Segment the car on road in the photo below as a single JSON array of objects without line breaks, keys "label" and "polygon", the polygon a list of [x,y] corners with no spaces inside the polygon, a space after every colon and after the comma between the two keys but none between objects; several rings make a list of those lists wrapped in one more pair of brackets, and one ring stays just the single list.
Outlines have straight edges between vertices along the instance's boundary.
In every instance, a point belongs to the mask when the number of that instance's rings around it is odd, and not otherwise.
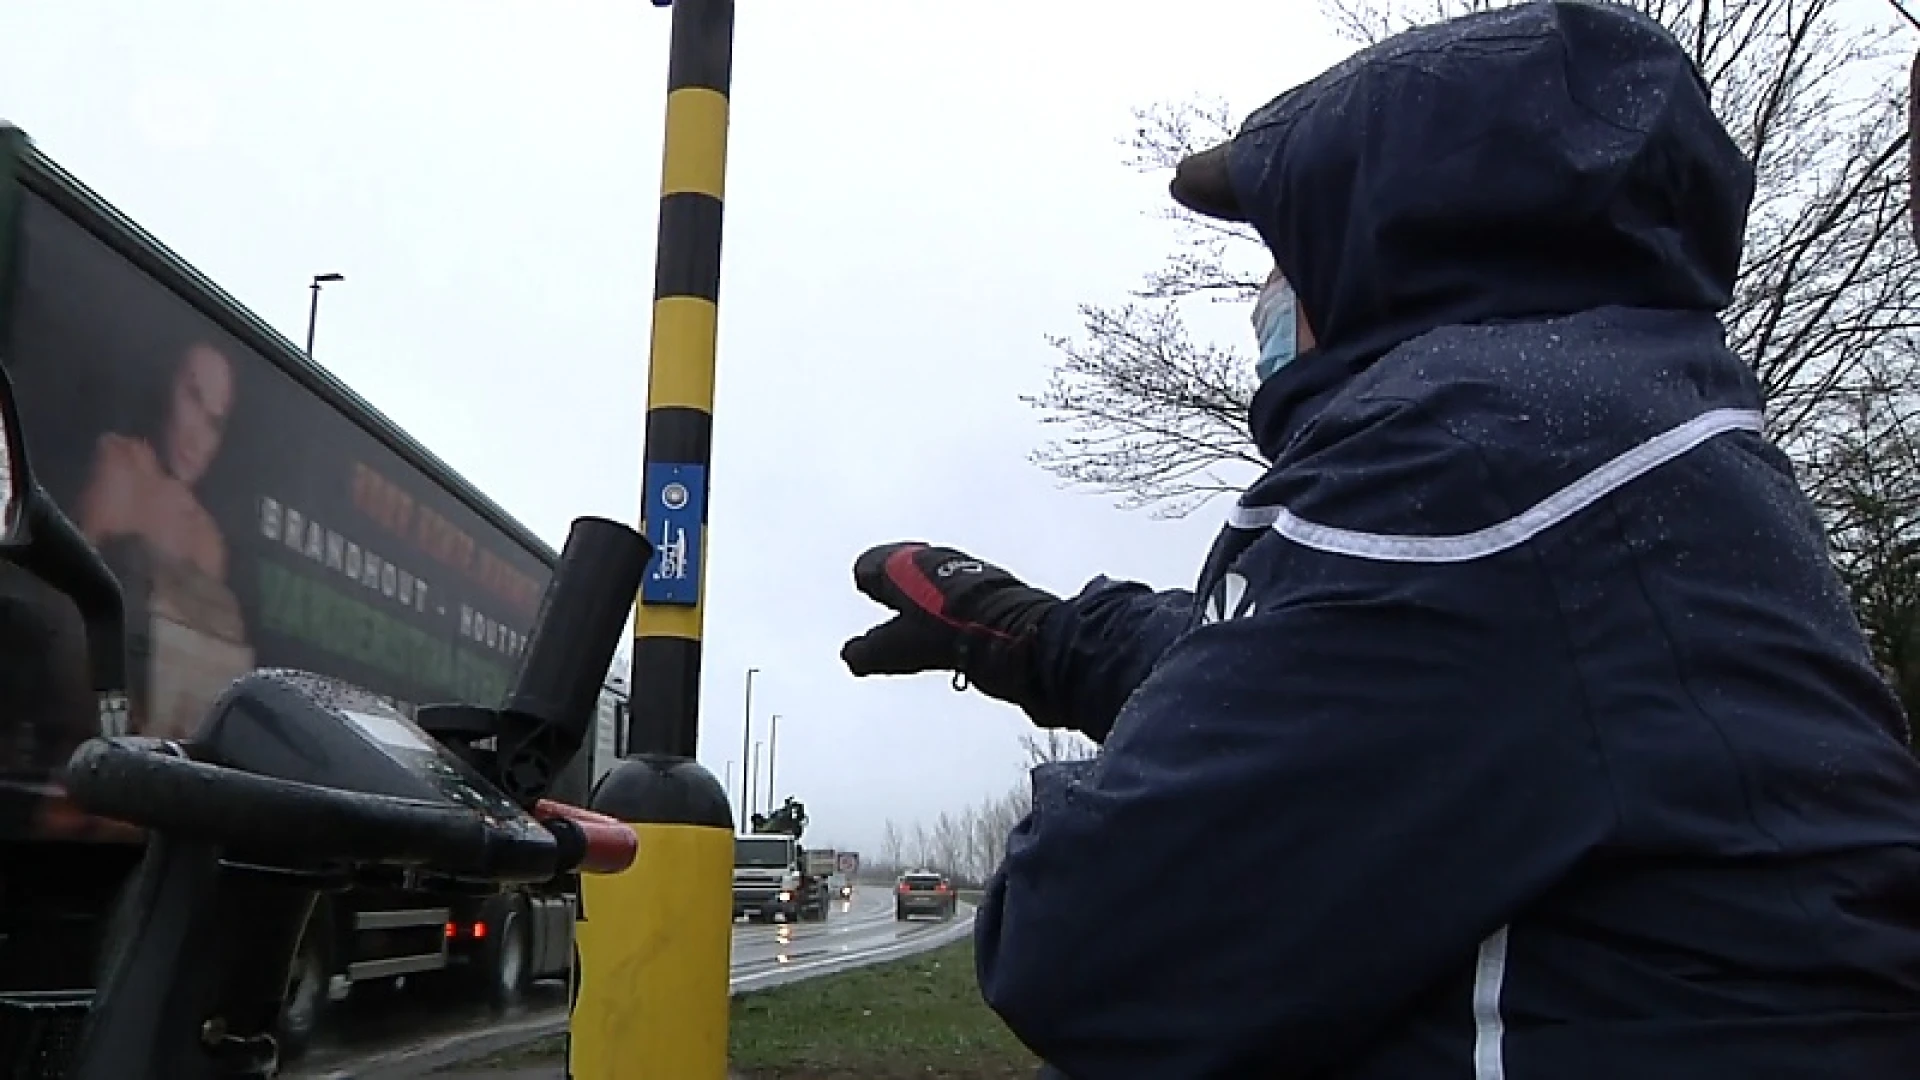
[{"label": "car on road", "polygon": [[957,893],[948,877],[940,872],[927,870],[914,870],[900,876],[896,888],[896,921],[904,921],[916,915],[930,915],[943,919],[952,918],[957,912]]}]

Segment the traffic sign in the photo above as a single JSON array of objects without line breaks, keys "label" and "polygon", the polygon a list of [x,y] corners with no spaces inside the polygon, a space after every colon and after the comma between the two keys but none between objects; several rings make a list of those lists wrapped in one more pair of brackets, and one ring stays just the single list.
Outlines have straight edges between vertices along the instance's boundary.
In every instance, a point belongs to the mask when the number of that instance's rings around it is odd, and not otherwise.
[{"label": "traffic sign", "polygon": [[859,853],[843,851],[838,853],[836,866],[839,873],[843,875],[852,875],[857,873],[860,863]]}]

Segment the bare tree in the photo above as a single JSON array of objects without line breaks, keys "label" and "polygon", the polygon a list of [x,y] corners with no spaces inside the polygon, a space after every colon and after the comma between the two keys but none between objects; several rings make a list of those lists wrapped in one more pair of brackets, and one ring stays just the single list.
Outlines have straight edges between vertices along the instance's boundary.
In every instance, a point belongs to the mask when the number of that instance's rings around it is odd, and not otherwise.
[{"label": "bare tree", "polygon": [[[1250,361],[1239,349],[1195,342],[1187,331],[1180,300],[1245,301],[1256,296],[1271,264],[1252,229],[1199,216],[1171,203],[1157,212],[1175,225],[1176,247],[1162,266],[1148,275],[1133,304],[1081,306],[1082,335],[1049,339],[1060,358],[1042,392],[1022,399],[1041,411],[1043,422],[1069,430],[1034,453],[1034,461],[1065,481],[1116,497],[1125,509],[1151,508],[1158,516],[1181,516],[1218,495],[1238,491],[1265,467],[1245,428],[1248,405],[1257,386]],[[1236,126],[1232,108],[1221,100],[1195,100],[1136,109],[1136,127],[1124,141],[1128,165],[1140,171],[1170,170],[1187,153],[1229,139]]]},{"label": "bare tree", "polygon": [[921,865],[947,872],[962,884],[976,887],[985,883],[999,866],[1005,855],[1007,838],[1032,807],[1030,786],[1023,781],[1001,795],[988,797],[958,812],[940,814],[928,835],[929,850]]},{"label": "bare tree", "polygon": [[[918,821],[911,826],[910,839],[898,824],[887,821],[877,860],[863,867],[863,873],[891,875],[917,866],[944,871],[968,886],[984,885],[1005,857],[1007,838],[1032,809],[1031,785],[1023,779],[1002,793],[959,810],[939,813],[931,828]],[[1089,742],[1073,733],[1048,731],[1022,739],[1031,763],[1076,760],[1091,756],[1097,749]]]},{"label": "bare tree", "polygon": [[908,845],[908,862],[915,867],[927,867],[933,861],[934,847],[932,835],[924,823],[915,821]]},{"label": "bare tree", "polygon": [[[1712,91],[1716,110],[1756,169],[1757,188],[1742,271],[1726,320],[1730,345],[1753,366],[1766,393],[1772,435],[1799,458],[1834,406],[1863,385],[1863,368],[1920,323],[1920,256],[1906,236],[1906,75],[1885,44],[1889,36],[1865,17],[1877,7],[1826,0],[1629,0],[1672,30],[1693,55]],[[1250,362],[1241,349],[1193,343],[1178,316],[1184,302],[1250,298],[1264,275],[1266,256],[1249,230],[1201,219],[1176,208],[1163,211],[1179,225],[1176,249],[1134,297],[1156,306],[1085,307],[1080,337],[1054,341],[1060,356],[1047,389],[1027,400],[1071,434],[1040,449],[1034,460],[1068,482],[1119,498],[1120,504],[1176,517],[1237,486],[1258,461],[1242,427],[1254,387]],[[1146,108],[1125,144],[1133,167],[1157,171],[1232,134],[1235,112],[1218,102],[1198,101]],[[1322,0],[1323,10],[1345,34],[1364,45],[1420,22],[1506,5],[1514,0]]]},{"label": "bare tree", "polygon": [[1090,740],[1076,732],[1049,728],[1023,734],[1019,739],[1028,756],[1030,766],[1054,762],[1082,760],[1094,757],[1097,753],[1097,747]]},{"label": "bare tree", "polygon": [[964,814],[958,816],[944,810],[937,817],[930,835],[929,865],[951,875],[962,876],[966,868],[965,863],[968,846],[967,832],[962,823]]},{"label": "bare tree", "polygon": [[889,872],[896,872],[903,868],[906,856],[906,843],[901,831],[894,821],[888,820],[884,825],[879,854],[879,861]]},{"label": "bare tree", "polygon": [[993,801],[989,800],[969,807],[959,815],[957,822],[963,845],[962,857],[956,872],[968,885],[977,885],[985,880],[993,868],[993,839],[986,831],[984,824]]},{"label": "bare tree", "polygon": [[1863,388],[1845,395],[1810,439],[1804,472],[1809,475],[1828,529],[1833,560],[1852,597],[1856,613],[1871,642],[1882,671],[1900,695],[1910,716],[1920,716],[1920,401],[1913,364],[1876,362],[1869,366]]},{"label": "bare tree", "polygon": [[1005,856],[1007,840],[1014,829],[1032,810],[1032,792],[1029,784],[1022,781],[997,798],[987,800],[981,807],[977,817],[976,827],[981,837],[978,867],[978,878],[983,881],[997,869]]}]

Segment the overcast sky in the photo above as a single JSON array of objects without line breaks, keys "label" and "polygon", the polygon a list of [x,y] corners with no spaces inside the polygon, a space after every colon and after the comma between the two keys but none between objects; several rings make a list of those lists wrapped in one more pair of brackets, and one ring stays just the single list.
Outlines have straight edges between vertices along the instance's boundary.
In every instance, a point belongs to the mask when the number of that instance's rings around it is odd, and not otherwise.
[{"label": "overcast sky", "polygon": [[[755,714],[782,713],[779,789],[807,800],[819,840],[874,848],[884,819],[929,818],[1017,783],[1023,716],[931,677],[857,682],[837,662],[838,645],[879,613],[851,589],[850,560],[870,543],[915,537],[962,546],[1060,592],[1101,571],[1177,587],[1191,584],[1223,506],[1168,524],[1061,487],[1025,459],[1048,435],[1018,396],[1040,388],[1053,357],[1044,336],[1076,330],[1076,303],[1120,301],[1169,246],[1164,175],[1139,176],[1121,163],[1133,106],[1205,93],[1249,109],[1344,53],[1308,0],[996,0],[992,2],[744,0],[738,14],[716,413],[701,758],[718,774],[740,755],[743,669],[758,666]],[[642,0],[167,0],[0,0],[0,116],[292,339],[303,337],[310,275],[344,272],[323,299],[315,357],[557,547],[575,515],[636,517],[669,14]]]}]

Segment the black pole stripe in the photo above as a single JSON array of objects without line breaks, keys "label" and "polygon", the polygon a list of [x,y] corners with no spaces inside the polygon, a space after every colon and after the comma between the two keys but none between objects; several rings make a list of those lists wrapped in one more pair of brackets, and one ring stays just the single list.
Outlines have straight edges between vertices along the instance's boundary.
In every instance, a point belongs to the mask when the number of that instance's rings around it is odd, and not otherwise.
[{"label": "black pole stripe", "polygon": [[697,744],[698,692],[702,660],[701,642],[696,639],[652,635],[637,637],[633,643],[630,691],[630,720],[626,750],[627,754],[657,754],[692,758]]},{"label": "black pole stripe", "polygon": [[669,56],[668,91],[692,88],[712,89],[726,95],[730,91],[734,13],[734,0],[674,0]]},{"label": "black pole stripe", "polygon": [[660,206],[658,249],[654,297],[658,299],[679,296],[693,297],[717,303],[721,271],[720,266],[724,210],[720,201],[705,194],[682,192],[663,196]]},{"label": "black pole stripe", "polygon": [[710,414],[694,408],[678,407],[658,407],[647,410],[644,459],[646,463],[710,465],[712,421]]}]

